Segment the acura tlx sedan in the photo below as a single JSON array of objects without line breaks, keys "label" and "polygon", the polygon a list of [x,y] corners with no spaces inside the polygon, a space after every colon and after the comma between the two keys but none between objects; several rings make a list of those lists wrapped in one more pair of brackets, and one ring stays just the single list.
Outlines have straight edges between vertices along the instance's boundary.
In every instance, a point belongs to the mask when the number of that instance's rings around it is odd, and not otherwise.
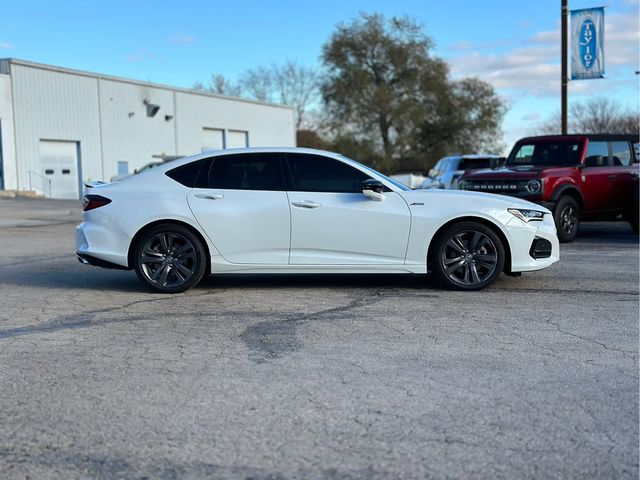
[{"label": "acura tlx sedan", "polygon": [[491,284],[502,272],[514,276],[550,266],[559,259],[559,246],[551,212],[543,207],[510,197],[465,191],[411,189],[359,163],[337,154],[302,148],[252,148],[204,153],[165,164],[115,183],[87,188],[84,198],[84,222],[77,227],[77,256],[82,263],[113,268],[134,269],[141,281],[156,291],[169,293],[182,292],[196,285],[207,274],[242,273],[432,273],[443,286],[463,290],[478,290]]}]

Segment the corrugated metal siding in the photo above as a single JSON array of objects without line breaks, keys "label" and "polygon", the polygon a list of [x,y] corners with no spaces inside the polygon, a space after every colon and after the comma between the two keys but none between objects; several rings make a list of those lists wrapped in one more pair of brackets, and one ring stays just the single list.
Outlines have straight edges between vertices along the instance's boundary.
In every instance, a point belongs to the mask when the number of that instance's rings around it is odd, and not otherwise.
[{"label": "corrugated metal siding", "polygon": [[11,77],[7,75],[0,75],[0,121],[2,125],[0,133],[2,137],[1,141],[3,169],[3,188],[13,190],[17,189],[17,177],[14,135],[14,127],[12,101],[11,86]]},{"label": "corrugated metal siding", "polygon": [[250,147],[275,146],[295,146],[295,130],[293,120],[293,110],[218,98],[178,92],[176,94],[177,128],[177,137],[178,155],[189,155],[200,151],[202,147],[202,128],[220,128],[218,129],[248,131],[249,143]]},{"label": "corrugated metal siding", "polygon": [[[103,150],[107,177],[117,174],[117,161],[127,161],[131,171],[155,160],[152,156],[160,154],[175,155],[175,137],[174,128],[175,116],[173,106],[173,92],[166,90],[145,87],[138,85],[100,79],[100,104],[102,115],[101,120]],[[161,107],[154,117],[147,117],[145,99]],[[164,119],[167,115],[173,118]]]},{"label": "corrugated metal siding", "polygon": [[18,176],[20,189],[28,189],[28,171],[39,171],[39,140],[62,140],[79,142],[84,180],[97,180],[102,178],[97,92],[97,80],[93,78],[27,67],[13,64],[11,71],[13,85],[16,138],[16,154],[18,158]]}]

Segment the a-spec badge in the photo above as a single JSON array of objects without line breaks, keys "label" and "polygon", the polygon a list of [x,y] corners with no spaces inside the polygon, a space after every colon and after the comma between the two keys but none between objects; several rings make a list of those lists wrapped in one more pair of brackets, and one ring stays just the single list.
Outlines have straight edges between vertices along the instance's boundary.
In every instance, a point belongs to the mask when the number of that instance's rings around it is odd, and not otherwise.
[{"label": "a-spec badge", "polygon": [[414,202],[409,205],[411,206],[424,206],[424,203],[418,202]]}]

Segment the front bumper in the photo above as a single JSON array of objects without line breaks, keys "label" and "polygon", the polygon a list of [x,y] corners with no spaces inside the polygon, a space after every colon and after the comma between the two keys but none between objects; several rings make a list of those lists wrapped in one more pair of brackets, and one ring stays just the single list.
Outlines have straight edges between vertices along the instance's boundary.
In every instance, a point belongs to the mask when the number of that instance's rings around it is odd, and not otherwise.
[{"label": "front bumper", "polygon": [[[555,225],[552,214],[545,214],[542,221],[534,221],[527,223],[515,217],[508,222],[506,227],[511,237],[511,273],[533,271],[547,268],[559,260],[560,252],[560,245],[557,237]],[[539,250],[547,250],[550,244],[550,251],[547,257],[547,253],[536,253],[536,243]],[[544,245],[544,249],[539,247]],[[538,239],[545,241],[536,241]]]}]

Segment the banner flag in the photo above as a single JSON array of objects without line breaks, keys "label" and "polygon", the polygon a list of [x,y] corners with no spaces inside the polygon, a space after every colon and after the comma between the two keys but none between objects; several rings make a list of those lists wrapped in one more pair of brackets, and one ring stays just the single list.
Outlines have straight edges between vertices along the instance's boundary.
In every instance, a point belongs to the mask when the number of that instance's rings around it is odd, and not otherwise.
[{"label": "banner flag", "polygon": [[572,10],[571,15],[570,41],[571,49],[571,80],[603,78],[605,73],[604,40],[604,7]]}]

